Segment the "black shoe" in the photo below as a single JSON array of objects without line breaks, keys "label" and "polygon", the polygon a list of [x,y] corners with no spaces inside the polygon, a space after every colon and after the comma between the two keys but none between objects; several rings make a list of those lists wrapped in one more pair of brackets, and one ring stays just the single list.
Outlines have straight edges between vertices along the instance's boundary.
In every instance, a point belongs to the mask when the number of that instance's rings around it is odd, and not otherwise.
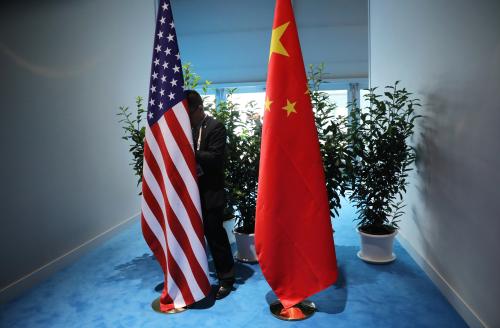
[{"label": "black shoe", "polygon": [[218,287],[218,289],[215,296],[216,300],[220,300],[226,297],[227,296],[231,293],[233,287],[233,283],[228,283],[222,282]]}]

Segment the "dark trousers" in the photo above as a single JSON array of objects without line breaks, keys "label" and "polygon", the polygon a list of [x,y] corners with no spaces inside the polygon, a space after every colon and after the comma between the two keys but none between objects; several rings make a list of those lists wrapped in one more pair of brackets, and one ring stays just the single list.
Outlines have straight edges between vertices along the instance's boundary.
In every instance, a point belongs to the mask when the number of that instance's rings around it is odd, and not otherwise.
[{"label": "dark trousers", "polygon": [[234,261],[230,245],[227,234],[223,226],[223,208],[216,208],[218,209],[203,210],[203,216],[205,236],[214,261],[215,267],[219,280],[231,280],[235,278],[230,273],[232,270],[234,265]]}]

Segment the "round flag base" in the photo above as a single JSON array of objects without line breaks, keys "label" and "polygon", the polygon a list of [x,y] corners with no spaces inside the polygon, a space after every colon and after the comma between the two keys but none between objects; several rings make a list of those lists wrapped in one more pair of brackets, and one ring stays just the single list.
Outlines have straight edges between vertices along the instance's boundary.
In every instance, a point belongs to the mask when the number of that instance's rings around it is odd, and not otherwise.
[{"label": "round flag base", "polygon": [[279,319],[287,321],[296,321],[303,320],[307,319],[313,315],[316,310],[316,306],[313,302],[306,300],[286,310],[278,299],[270,305],[270,310],[273,315],[274,316]]},{"label": "round flag base", "polygon": [[183,312],[187,310],[187,308],[180,308],[174,309],[167,311],[161,311],[160,308],[160,297],[158,297],[152,302],[151,306],[155,312],[157,312],[163,314],[175,314]]}]

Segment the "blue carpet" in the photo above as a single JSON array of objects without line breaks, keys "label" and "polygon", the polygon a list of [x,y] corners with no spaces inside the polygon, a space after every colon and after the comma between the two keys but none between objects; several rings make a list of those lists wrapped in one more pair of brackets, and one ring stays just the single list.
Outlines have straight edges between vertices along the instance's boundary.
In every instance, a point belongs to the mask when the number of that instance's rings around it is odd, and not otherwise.
[{"label": "blue carpet", "polygon": [[424,273],[399,244],[395,244],[396,261],[388,265],[369,265],[356,258],[359,241],[352,222],[354,215],[352,208],[348,207],[341,212],[341,219],[334,219],[336,249],[340,274],[337,284],[310,298],[317,305],[318,311],[309,320],[298,322],[283,322],[269,314],[268,305],[275,298],[257,265],[237,264],[237,278],[236,291],[221,301],[205,300],[193,309],[174,315],[164,315],[152,312],[150,302],[159,295],[153,288],[162,280],[161,270],[142,239],[139,222],[132,226],[86,255],[78,261],[16,299],[0,306],[0,327],[114,327],[329,327],[468,327]]}]

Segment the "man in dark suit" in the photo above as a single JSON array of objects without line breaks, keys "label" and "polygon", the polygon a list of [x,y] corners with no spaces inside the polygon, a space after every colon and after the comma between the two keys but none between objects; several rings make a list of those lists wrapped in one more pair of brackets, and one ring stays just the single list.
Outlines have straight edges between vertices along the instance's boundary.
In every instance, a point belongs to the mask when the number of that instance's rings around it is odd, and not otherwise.
[{"label": "man in dark suit", "polygon": [[230,293],[235,282],[234,273],[234,262],[227,234],[223,226],[223,216],[226,203],[224,188],[224,171],[226,136],[226,130],[223,124],[205,113],[201,96],[194,89],[185,91],[188,107],[189,115],[193,132],[193,139],[197,168],[198,180],[205,234],[214,262],[217,275],[219,279],[219,284],[216,295],[216,299],[222,299]]}]

